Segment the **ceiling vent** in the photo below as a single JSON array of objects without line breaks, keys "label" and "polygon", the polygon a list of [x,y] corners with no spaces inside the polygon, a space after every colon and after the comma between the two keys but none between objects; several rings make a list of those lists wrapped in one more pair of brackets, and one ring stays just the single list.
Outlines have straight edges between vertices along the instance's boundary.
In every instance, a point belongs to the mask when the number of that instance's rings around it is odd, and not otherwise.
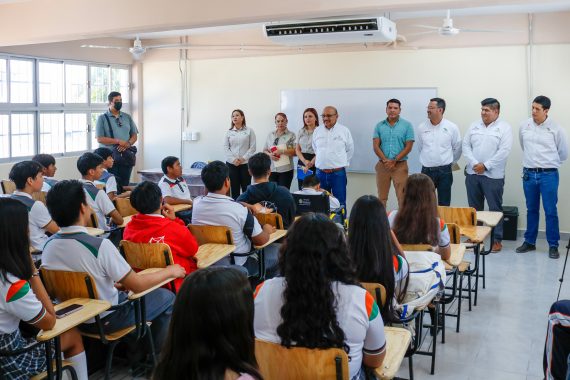
[{"label": "ceiling vent", "polygon": [[300,22],[283,22],[264,24],[265,35],[276,44],[291,45],[344,44],[350,43],[385,42],[392,42],[396,40],[397,34],[396,26],[394,22],[384,17],[375,17],[373,18],[361,18],[339,19],[324,20]]}]

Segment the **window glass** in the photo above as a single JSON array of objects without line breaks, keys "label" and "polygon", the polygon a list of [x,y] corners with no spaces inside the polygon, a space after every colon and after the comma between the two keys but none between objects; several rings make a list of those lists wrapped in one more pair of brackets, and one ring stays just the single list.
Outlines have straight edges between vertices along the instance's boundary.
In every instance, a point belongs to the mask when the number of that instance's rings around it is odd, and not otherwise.
[{"label": "window glass", "polygon": [[66,98],[66,103],[87,103],[87,65],[65,64]]},{"label": "window glass", "polygon": [[108,103],[107,98],[108,93],[110,92],[109,87],[109,67],[91,66],[90,71],[91,97],[91,103]]},{"label": "window glass", "polygon": [[91,137],[91,148],[94,149],[99,147],[99,144],[96,138],[96,127],[97,121],[99,116],[103,114],[103,112],[92,112],[91,115],[91,133],[90,131]]},{"label": "window glass", "polygon": [[39,62],[39,103],[63,103],[63,63],[53,62]]},{"label": "window glass", "polygon": [[88,135],[87,128],[88,128],[87,121],[87,115],[84,113],[65,113],[65,142],[66,152],[74,152],[87,150],[87,139]]},{"label": "window glass", "polygon": [[34,113],[16,113],[11,115],[11,137],[12,157],[34,156]]},{"label": "window glass", "polygon": [[121,68],[111,68],[111,91],[117,91],[121,93],[123,103],[130,103],[129,94],[129,70]]},{"label": "window glass", "polygon": [[33,61],[29,60],[24,60],[10,59],[10,103],[33,103]]},{"label": "window glass", "polygon": [[64,146],[64,116],[62,112],[58,113],[40,113],[40,152],[49,154],[58,153],[62,153],[65,151]]},{"label": "window glass", "polygon": [[7,98],[7,60],[5,59],[0,59],[0,103],[6,103],[8,99]]},{"label": "window glass", "polygon": [[9,115],[4,114],[0,114],[0,158],[5,158],[9,157],[10,153],[9,148]]}]

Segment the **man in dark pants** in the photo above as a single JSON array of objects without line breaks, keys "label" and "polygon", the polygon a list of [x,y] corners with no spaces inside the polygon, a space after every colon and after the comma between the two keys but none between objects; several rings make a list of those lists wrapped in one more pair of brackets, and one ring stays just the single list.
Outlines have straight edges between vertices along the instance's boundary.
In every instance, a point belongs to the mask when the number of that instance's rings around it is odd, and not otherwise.
[{"label": "man in dark pants", "polygon": [[[96,137],[101,147],[107,147],[113,150],[115,149],[120,152],[124,152],[136,143],[138,131],[137,126],[129,114],[120,111],[123,104],[120,92],[113,91],[108,94],[109,110],[99,116],[96,126]],[[115,160],[113,167],[109,169],[110,173],[114,174],[120,187],[128,186],[130,181],[133,165],[127,165]]]},{"label": "man in dark pants", "polygon": [[451,188],[453,181],[452,164],[460,158],[461,154],[461,137],[457,125],[443,117],[446,106],[445,100],[441,98],[431,98],[427,108],[428,120],[424,121],[418,128],[416,139],[416,143],[420,156],[420,161],[422,165],[422,173],[428,175],[432,180],[437,190],[438,200],[438,205],[443,206],[450,206],[451,202]]},{"label": "man in dark pants", "polygon": [[[481,103],[481,119],[472,123],[464,138],[462,148],[466,163],[466,187],[469,206],[474,208],[478,211],[483,211],[485,199],[491,211],[502,211],[502,204],[506,163],[512,147],[513,139],[511,127],[507,122],[499,119],[500,107],[499,101],[493,98],[486,98]],[[491,249],[495,253],[502,250],[503,220],[497,224],[494,233],[494,243]]]}]

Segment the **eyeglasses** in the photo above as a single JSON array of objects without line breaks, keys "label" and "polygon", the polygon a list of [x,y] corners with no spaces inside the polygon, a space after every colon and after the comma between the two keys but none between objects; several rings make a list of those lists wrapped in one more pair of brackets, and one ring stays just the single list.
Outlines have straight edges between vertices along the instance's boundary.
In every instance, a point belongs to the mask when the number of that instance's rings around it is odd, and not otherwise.
[{"label": "eyeglasses", "polygon": [[337,116],[337,114],[323,114],[320,116],[324,119],[325,118],[331,118],[335,116]]},{"label": "eyeglasses", "polygon": [[278,137],[276,138],[275,138],[273,146],[274,144],[275,146],[278,145],[279,139],[279,137]]}]

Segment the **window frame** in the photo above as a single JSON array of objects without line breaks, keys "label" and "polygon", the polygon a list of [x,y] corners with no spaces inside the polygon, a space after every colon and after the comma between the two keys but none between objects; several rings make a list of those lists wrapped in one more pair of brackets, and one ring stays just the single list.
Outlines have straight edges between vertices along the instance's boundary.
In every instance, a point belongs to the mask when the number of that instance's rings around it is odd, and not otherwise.
[{"label": "window frame", "polygon": [[[92,113],[102,113],[108,110],[107,103],[91,103],[91,67],[106,67],[109,71],[109,86],[111,86],[111,69],[126,69],[128,73],[128,100],[132,99],[132,91],[133,87],[132,80],[132,65],[95,62],[19,55],[0,53],[0,59],[6,59],[7,102],[0,102],[0,114],[8,114],[9,148],[9,156],[5,158],[0,158],[0,163],[11,163],[29,159],[40,152],[40,113],[64,113],[64,132],[62,137],[64,149],[66,151],[65,134],[66,129],[65,118],[66,113],[85,113],[87,122],[86,129],[86,150],[69,152],[53,153],[53,157],[73,157],[96,148],[92,142],[92,136],[95,132],[96,125],[92,120]],[[11,103],[11,77],[10,64],[12,60],[27,60],[33,62],[33,84],[32,88],[33,94],[33,103]],[[11,113],[34,113],[34,120],[33,133],[34,139],[33,154],[29,156],[13,157]],[[62,103],[40,103],[39,94],[40,89],[39,68],[41,62],[52,63],[59,63],[63,65],[63,86]],[[82,65],[86,66],[87,74],[87,103],[66,103],[66,95],[67,87],[65,69],[65,64]],[[130,113],[131,102],[124,104],[123,111]]]}]

